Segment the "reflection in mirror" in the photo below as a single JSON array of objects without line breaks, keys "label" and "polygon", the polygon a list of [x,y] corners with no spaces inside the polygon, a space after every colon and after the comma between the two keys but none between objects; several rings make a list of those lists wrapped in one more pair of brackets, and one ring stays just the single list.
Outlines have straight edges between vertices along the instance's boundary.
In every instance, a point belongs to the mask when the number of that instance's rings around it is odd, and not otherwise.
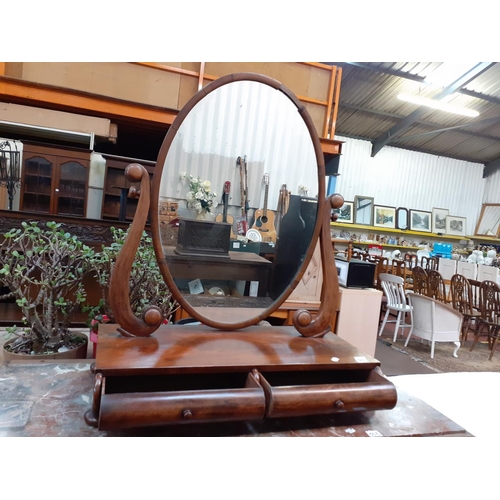
[{"label": "reflection in mirror", "polygon": [[409,226],[408,225],[408,209],[402,207],[398,207],[396,211],[396,228],[402,230],[407,230]]},{"label": "reflection in mirror", "polygon": [[481,213],[477,227],[475,233],[477,235],[497,237],[499,236],[500,228],[500,204],[483,204]]},{"label": "reflection in mirror", "polygon": [[[194,106],[179,127],[168,150],[161,175],[159,195],[160,232],[163,252],[171,275],[186,300],[207,319],[228,323],[234,323],[256,317],[273,303],[293,280],[300,268],[310,244],[316,222],[318,187],[317,160],[310,133],[295,104],[283,93],[263,83],[252,81],[235,81],[213,90]],[[180,224],[177,240],[171,238],[172,228],[161,224],[161,215],[167,206],[176,206]],[[208,251],[200,252],[195,249],[197,241]],[[193,185],[199,180],[203,184],[198,188]]]},{"label": "reflection in mirror", "polygon": [[355,196],[354,202],[355,208],[355,224],[373,225],[373,215],[374,197]]}]

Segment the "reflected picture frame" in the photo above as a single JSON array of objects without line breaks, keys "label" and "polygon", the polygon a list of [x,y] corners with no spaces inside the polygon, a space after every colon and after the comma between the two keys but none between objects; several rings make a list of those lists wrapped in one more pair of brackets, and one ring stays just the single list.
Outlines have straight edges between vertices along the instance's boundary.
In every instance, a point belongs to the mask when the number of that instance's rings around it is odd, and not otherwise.
[{"label": "reflected picture frame", "polygon": [[432,232],[436,234],[446,234],[446,218],[449,214],[449,210],[440,208],[432,208]]},{"label": "reflected picture frame", "polygon": [[446,234],[456,236],[466,236],[467,224],[467,218],[459,216],[446,216]]},{"label": "reflected picture frame", "polygon": [[374,205],[373,226],[378,227],[396,229],[396,207],[387,206],[379,205]]},{"label": "reflected picture frame", "polygon": [[336,222],[341,223],[347,223],[352,224],[354,221],[354,202],[350,201],[345,201],[341,208],[336,209],[332,209],[332,213],[338,214],[338,218],[337,218]]},{"label": "reflected picture frame", "polygon": [[431,233],[432,227],[432,212],[410,209],[410,230],[414,231]]}]

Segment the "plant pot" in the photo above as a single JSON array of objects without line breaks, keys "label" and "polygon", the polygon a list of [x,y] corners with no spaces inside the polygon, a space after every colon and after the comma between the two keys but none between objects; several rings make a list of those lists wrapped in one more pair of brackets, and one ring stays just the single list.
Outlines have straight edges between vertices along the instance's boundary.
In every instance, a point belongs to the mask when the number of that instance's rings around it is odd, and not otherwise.
[{"label": "plant pot", "polygon": [[12,353],[4,348],[15,340],[14,339],[7,341],[3,346],[3,357],[5,361],[28,361],[49,360],[56,359],[54,360],[69,359],[87,359],[88,337],[83,333],[78,332],[78,336],[85,337],[85,342],[81,345],[68,351],[51,354],[46,354],[36,355]]}]

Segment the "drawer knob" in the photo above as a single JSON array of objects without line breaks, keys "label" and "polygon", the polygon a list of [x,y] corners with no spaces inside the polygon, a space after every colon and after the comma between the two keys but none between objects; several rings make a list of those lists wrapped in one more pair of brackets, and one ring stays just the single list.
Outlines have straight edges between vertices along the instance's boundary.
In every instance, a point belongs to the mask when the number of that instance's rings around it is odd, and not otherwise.
[{"label": "drawer knob", "polygon": [[334,407],[337,409],[343,409],[345,405],[344,404],[342,400],[337,400],[336,402],[335,400]]},{"label": "drawer knob", "polygon": [[192,412],[189,410],[187,409],[183,411],[182,416],[184,419],[188,419],[188,420],[192,418]]}]

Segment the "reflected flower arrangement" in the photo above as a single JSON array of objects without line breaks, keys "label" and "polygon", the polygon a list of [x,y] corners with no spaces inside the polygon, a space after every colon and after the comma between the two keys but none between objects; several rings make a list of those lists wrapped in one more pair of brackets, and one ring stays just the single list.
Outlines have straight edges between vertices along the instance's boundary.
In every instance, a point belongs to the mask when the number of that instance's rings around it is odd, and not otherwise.
[{"label": "reflected flower arrangement", "polygon": [[187,207],[190,209],[195,209],[199,215],[200,214],[209,213],[218,206],[218,202],[214,199],[218,196],[216,192],[211,192],[211,182],[208,180],[202,181],[200,177],[195,177],[184,172],[179,175],[181,180],[189,179],[189,190],[186,195]]}]

